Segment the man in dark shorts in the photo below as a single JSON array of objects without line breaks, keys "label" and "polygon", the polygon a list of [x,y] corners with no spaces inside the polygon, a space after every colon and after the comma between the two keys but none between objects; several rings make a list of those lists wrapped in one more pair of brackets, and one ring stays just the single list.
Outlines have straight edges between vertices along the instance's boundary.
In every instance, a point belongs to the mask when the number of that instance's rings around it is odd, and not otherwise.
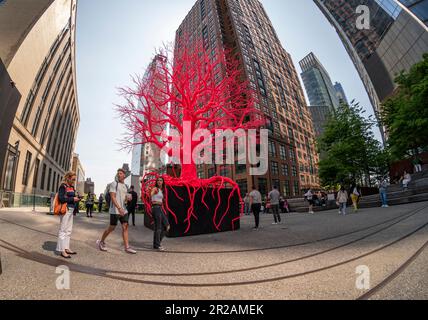
[{"label": "man in dark shorts", "polygon": [[101,239],[97,241],[97,245],[100,251],[106,252],[107,250],[105,241],[110,234],[114,231],[119,222],[121,223],[122,227],[122,231],[123,239],[125,247],[125,252],[131,254],[136,254],[136,251],[130,248],[129,243],[129,237],[128,233],[129,225],[128,223],[129,219],[129,215],[126,209],[126,203],[129,199],[127,188],[124,182],[126,175],[125,171],[123,169],[119,169],[115,178],[115,182],[111,183],[109,191],[111,198],[111,202],[109,211],[110,215],[110,226],[104,233]]}]

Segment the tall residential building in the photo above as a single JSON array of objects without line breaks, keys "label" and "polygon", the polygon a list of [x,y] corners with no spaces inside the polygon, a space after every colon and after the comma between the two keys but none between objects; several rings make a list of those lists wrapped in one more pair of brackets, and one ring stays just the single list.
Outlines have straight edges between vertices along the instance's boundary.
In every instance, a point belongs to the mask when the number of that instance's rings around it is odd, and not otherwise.
[{"label": "tall residential building", "polygon": [[310,110],[314,126],[314,129],[316,137],[318,138],[323,134],[325,130],[325,126],[328,120],[328,118],[331,112],[332,111],[330,106],[311,106],[313,105],[309,106],[309,110]]},{"label": "tall residential building", "polygon": [[[45,196],[56,190],[65,172],[71,169],[71,164],[80,118],[77,97],[75,55],[75,32],[77,0],[16,0],[12,1],[0,1],[0,113],[1,117],[0,142],[0,193],[14,195],[17,200],[22,195],[35,194]],[[12,196],[9,200],[9,205],[16,204]]]},{"label": "tall residential building", "polygon": [[72,166],[71,170],[75,173],[76,173],[76,185],[75,185],[77,192],[81,195],[82,195],[86,192],[84,192],[84,187],[86,179],[85,176],[85,172],[79,158],[79,154],[73,154]]},{"label": "tall residential building", "polygon": [[337,109],[340,105],[339,101],[336,94],[336,90],[327,71],[312,51],[311,53],[301,60],[299,64],[302,70],[302,78],[311,106],[329,106],[331,111]]},{"label": "tall residential building", "polygon": [[[160,170],[163,165],[159,148],[155,145],[150,143],[142,144],[139,137],[135,137],[135,145],[133,149],[131,167],[131,178],[130,183],[139,189],[140,179],[144,177],[148,173]],[[148,67],[143,78],[147,81],[150,81],[154,73],[159,71],[161,66],[166,63],[166,57],[162,55],[156,55]],[[144,101],[138,101],[140,108]],[[162,85],[160,82],[154,85]],[[147,121],[147,119],[140,119],[143,121]],[[158,128],[153,128],[157,131]],[[140,190],[137,191],[139,194]]]},{"label": "tall residential building", "polygon": [[199,177],[206,178],[217,175],[230,177],[236,181],[244,194],[255,185],[265,195],[274,185],[278,186],[282,194],[289,196],[301,195],[301,190],[311,186],[315,187],[319,185],[318,172],[318,156],[315,149],[313,124],[293,62],[290,56],[282,46],[273,26],[261,3],[256,0],[198,0],[179,27],[176,34],[176,43],[180,43],[179,39],[184,34],[192,39],[198,39],[204,43],[204,47],[212,56],[226,48],[239,55],[240,66],[250,84],[258,93],[260,103],[255,106],[263,112],[272,123],[269,141],[269,170],[266,176],[255,177],[249,175],[249,166],[237,164],[233,166],[199,166],[198,171]]},{"label": "tall residential building", "polygon": [[[428,52],[428,27],[421,21],[427,21],[422,17],[427,14],[428,0],[416,1],[372,0],[313,0],[337,31],[357,70],[364,84],[376,114],[381,110],[381,103],[393,94],[397,87],[394,81],[396,75],[403,71],[409,71],[412,66],[422,60],[423,54]],[[361,17],[362,12],[357,12],[357,8],[362,5],[368,6],[370,17],[370,25],[368,29],[357,23]]]},{"label": "tall residential building", "polygon": [[349,104],[347,97],[343,88],[342,84],[338,82],[337,81],[334,85],[335,93],[336,91],[336,96],[340,104],[344,103],[345,104]]}]

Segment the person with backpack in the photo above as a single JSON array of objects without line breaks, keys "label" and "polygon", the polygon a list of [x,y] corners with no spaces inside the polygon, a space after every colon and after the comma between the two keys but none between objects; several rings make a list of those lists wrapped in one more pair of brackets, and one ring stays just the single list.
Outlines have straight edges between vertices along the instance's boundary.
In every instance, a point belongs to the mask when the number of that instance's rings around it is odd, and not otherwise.
[{"label": "person with backpack", "polygon": [[76,203],[78,203],[80,199],[76,196],[76,192],[74,187],[76,179],[76,174],[73,172],[68,172],[64,177],[55,200],[54,211],[55,215],[60,215],[60,226],[58,234],[58,238],[56,251],[65,259],[70,259],[72,255],[78,254],[70,250],[70,243],[73,226],[73,213]]},{"label": "person with backpack", "polygon": [[86,212],[88,218],[93,218],[93,211],[95,199],[95,195],[91,192],[89,190],[85,204],[87,209]]},{"label": "person with backpack", "polygon": [[280,200],[280,196],[281,196],[277,186],[274,186],[272,191],[269,193],[268,198],[270,201],[271,208],[273,212],[274,218],[273,226],[274,225],[281,224],[281,216],[279,210]]},{"label": "person with backpack", "polygon": [[344,186],[342,186],[337,196],[337,203],[340,209],[339,213],[343,215],[346,215],[346,211],[348,199],[348,192],[346,191]]},{"label": "person with backpack", "polygon": [[110,184],[109,192],[111,201],[110,202],[109,212],[110,214],[110,225],[108,229],[104,232],[101,239],[97,241],[97,245],[99,250],[103,252],[108,252],[105,241],[110,234],[115,230],[119,221],[122,226],[122,235],[124,243],[124,248],[126,253],[131,254],[136,254],[137,252],[130,247],[129,242],[129,215],[126,208],[126,204],[130,199],[127,188],[124,182],[126,176],[126,172],[122,169],[118,169],[115,181]]},{"label": "person with backpack", "polygon": [[254,230],[259,230],[260,218],[260,213],[262,205],[262,197],[261,193],[257,190],[255,186],[253,186],[253,190],[252,191],[249,195],[250,199],[250,206],[255,218],[255,226]]},{"label": "person with backpack", "polygon": [[98,207],[99,213],[102,213],[104,199],[104,195],[102,194],[101,193],[98,199]]}]

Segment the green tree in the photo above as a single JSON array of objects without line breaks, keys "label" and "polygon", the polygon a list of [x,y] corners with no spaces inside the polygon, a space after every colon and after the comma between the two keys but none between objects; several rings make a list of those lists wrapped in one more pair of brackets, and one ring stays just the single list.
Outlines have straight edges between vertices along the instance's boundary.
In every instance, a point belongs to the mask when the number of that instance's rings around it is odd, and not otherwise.
[{"label": "green tree", "polygon": [[372,117],[366,118],[363,116],[365,112],[359,104],[352,101],[350,105],[344,104],[334,112],[330,116],[325,128],[324,134],[319,138],[318,144],[318,148],[321,155],[319,166],[320,177],[323,185],[349,184],[353,182],[367,186],[372,186],[372,179],[385,174],[388,170],[388,155],[382,148],[381,143],[375,139],[373,132],[373,128],[376,124]]},{"label": "green tree", "polygon": [[392,156],[396,161],[410,156],[415,156],[428,147],[428,54],[425,54],[423,61],[414,65],[408,73],[402,72],[395,80],[398,85],[398,88],[395,94],[383,104],[381,115],[382,122],[386,129],[388,137],[388,145]]}]

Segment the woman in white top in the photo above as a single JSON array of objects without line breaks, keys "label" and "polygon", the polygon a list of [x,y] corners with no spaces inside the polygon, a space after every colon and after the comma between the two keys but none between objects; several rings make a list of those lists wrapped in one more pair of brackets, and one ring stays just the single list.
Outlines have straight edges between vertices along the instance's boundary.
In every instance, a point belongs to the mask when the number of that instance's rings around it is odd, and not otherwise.
[{"label": "woman in white top", "polygon": [[167,217],[164,211],[163,207],[164,195],[164,191],[165,187],[163,178],[157,178],[156,186],[152,189],[151,194],[152,210],[152,214],[154,221],[154,236],[153,249],[161,251],[165,251],[161,244],[162,241],[165,235],[165,230],[167,233],[170,229],[170,225]]}]

